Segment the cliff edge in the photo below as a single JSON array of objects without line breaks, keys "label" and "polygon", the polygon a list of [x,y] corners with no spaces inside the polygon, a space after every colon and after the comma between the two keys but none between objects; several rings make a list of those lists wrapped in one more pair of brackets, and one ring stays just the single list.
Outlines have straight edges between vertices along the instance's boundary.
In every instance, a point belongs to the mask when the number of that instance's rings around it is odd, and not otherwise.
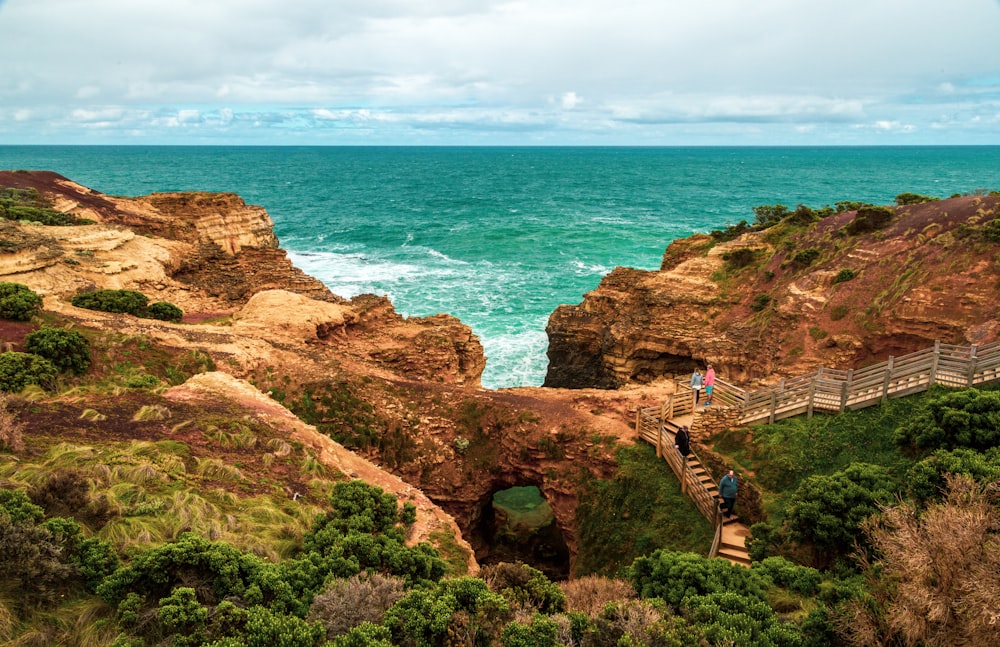
[{"label": "cliff edge", "polygon": [[1000,336],[1000,311],[998,307],[1000,228],[998,195],[973,195],[893,207],[865,207],[822,216],[800,209],[764,230],[746,231],[727,241],[724,231],[675,241],[666,249],[659,271],[617,268],[577,305],[562,305],[549,317],[549,365],[545,386],[613,389],[629,383],[644,383],[670,376],[684,376],[710,362],[726,380],[742,385],[772,381],[814,370],[818,365],[845,369],[900,356],[941,342],[966,345],[991,342]]}]

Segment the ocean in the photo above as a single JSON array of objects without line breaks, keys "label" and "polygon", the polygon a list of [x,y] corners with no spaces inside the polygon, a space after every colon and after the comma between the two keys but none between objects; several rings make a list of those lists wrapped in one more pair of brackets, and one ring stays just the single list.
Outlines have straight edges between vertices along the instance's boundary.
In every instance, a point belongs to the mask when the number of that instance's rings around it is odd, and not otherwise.
[{"label": "ocean", "polygon": [[488,363],[482,382],[488,389],[542,384],[547,366],[545,325],[558,304],[576,303],[616,266],[655,270],[671,240],[754,219],[753,206],[765,205],[822,207],[844,200],[889,204],[905,191],[939,197],[1000,188],[1000,147],[648,147],[276,147],[0,146],[0,169],[51,169],[94,190],[113,195],[135,196],[162,191],[232,192],[269,211],[281,244],[295,264],[345,298],[364,293],[385,294],[405,317],[450,313],[472,327],[484,345]]}]

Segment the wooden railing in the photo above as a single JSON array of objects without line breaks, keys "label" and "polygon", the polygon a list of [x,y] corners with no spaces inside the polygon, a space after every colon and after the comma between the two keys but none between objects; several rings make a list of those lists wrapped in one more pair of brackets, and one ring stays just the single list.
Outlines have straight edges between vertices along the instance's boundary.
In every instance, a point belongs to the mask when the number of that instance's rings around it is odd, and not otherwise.
[{"label": "wooden railing", "polygon": [[716,393],[726,393],[726,399],[716,396],[722,402],[740,409],[740,422],[744,424],[763,421],[772,421],[803,414],[811,416],[816,411],[839,412],[864,408],[887,400],[927,390],[934,384],[956,387],[968,387],[1000,380],[1000,341],[981,346],[958,346],[936,342],[935,346],[900,357],[891,357],[886,361],[857,370],[839,370],[820,367],[816,372],[782,381],[776,386],[750,391],[744,391],[728,384],[721,389],[717,380]]},{"label": "wooden railing", "polygon": [[[723,521],[717,498],[710,492],[693,472],[688,462],[674,447],[674,435],[679,427],[674,419],[694,412],[694,395],[685,385],[667,398],[661,406],[641,409],[637,412],[636,427],[639,437],[653,445],[656,449],[657,456],[663,458],[671,468],[681,485],[682,492],[690,498],[702,514],[714,526],[715,534],[709,556],[716,556],[720,542]],[[696,453],[692,452],[698,463],[702,464]]]},{"label": "wooden railing", "polygon": [[[772,387],[748,391],[717,378],[713,391],[713,407],[737,408],[740,412],[739,423],[768,422],[803,414],[811,417],[815,411],[839,412],[864,408],[895,398],[927,390],[934,384],[956,387],[970,387],[1000,380],[1000,341],[984,345],[960,346],[937,343],[933,347],[856,370],[842,370],[820,367],[816,372],[784,380]],[[658,457],[664,458],[676,475],[684,491],[717,531],[710,555],[716,555],[721,536],[722,517],[717,499],[693,473],[687,463],[673,447],[673,435],[678,427],[674,419],[692,413],[695,407],[693,394],[686,381],[678,381],[674,393],[659,407],[642,408],[637,412],[636,429],[639,436],[655,446]]]}]

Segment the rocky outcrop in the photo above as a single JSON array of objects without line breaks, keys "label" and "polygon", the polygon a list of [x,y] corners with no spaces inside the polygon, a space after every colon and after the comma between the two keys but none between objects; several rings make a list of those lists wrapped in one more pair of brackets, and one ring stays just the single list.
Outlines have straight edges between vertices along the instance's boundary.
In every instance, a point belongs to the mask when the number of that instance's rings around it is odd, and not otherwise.
[{"label": "rocky outcrop", "polygon": [[834,214],[808,224],[787,220],[767,230],[747,233],[724,243],[702,234],[670,244],[659,272],[616,268],[578,305],[560,305],[548,322],[550,364],[545,386],[611,388],[673,375],[684,375],[710,361],[725,379],[742,384],[813,371],[818,365],[847,368],[906,354],[940,341],[957,344],[986,343],[1000,337],[996,296],[1000,273],[996,236],[999,196],[968,196],[893,208],[891,220],[874,230],[857,227],[857,211]]}]

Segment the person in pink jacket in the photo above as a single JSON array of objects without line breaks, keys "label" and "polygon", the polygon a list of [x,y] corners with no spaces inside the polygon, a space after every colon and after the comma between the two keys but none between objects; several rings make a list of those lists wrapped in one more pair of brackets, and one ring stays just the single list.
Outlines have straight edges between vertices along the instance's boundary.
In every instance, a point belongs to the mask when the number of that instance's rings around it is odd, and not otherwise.
[{"label": "person in pink jacket", "polygon": [[712,402],[714,387],[716,376],[715,371],[711,364],[708,364],[704,379],[704,383],[706,399],[705,406],[710,406]]}]

